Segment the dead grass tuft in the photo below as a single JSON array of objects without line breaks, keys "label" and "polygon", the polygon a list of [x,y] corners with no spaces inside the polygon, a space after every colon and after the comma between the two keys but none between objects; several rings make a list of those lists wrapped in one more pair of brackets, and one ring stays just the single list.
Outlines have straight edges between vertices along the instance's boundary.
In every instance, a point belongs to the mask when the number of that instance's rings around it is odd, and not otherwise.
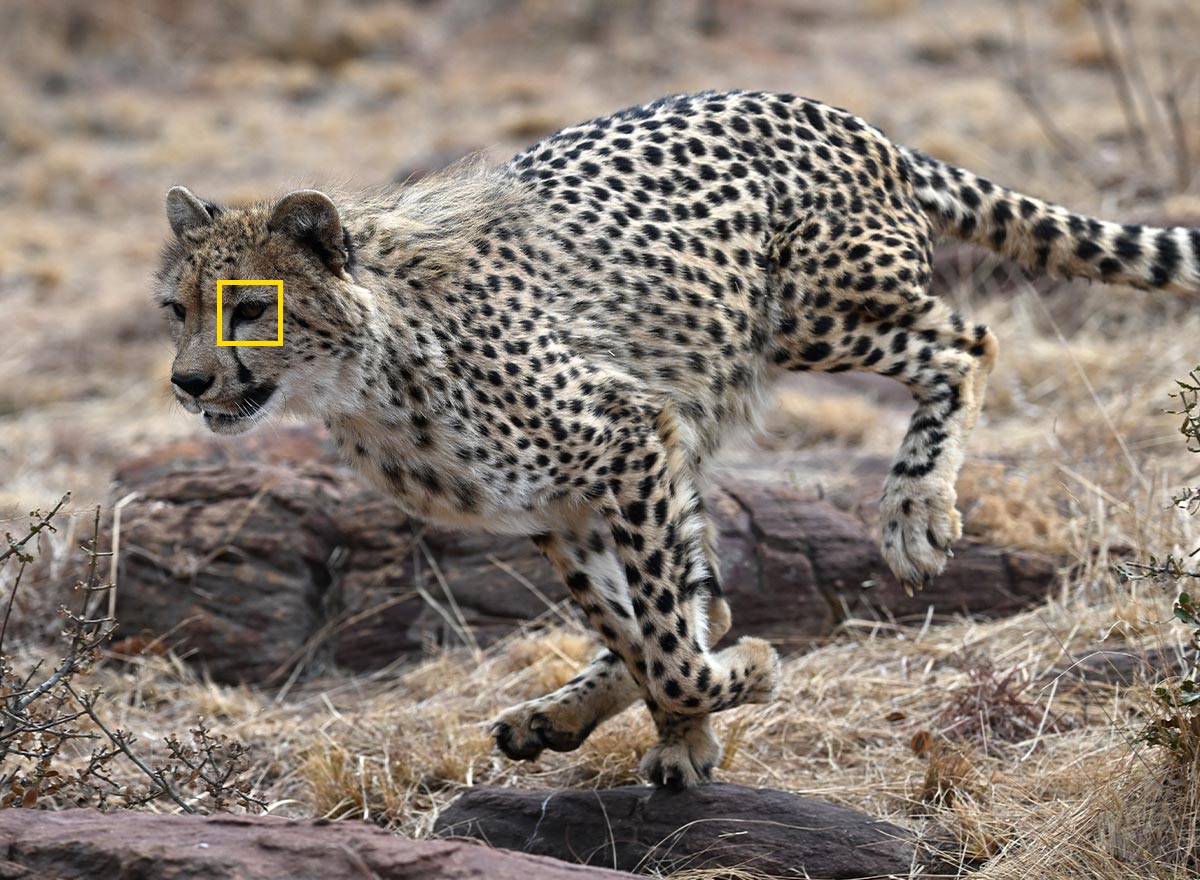
[{"label": "dead grass tuft", "polygon": [[581,631],[556,631],[551,634],[517,639],[510,644],[504,654],[505,662],[511,672],[524,672],[538,676],[535,685],[552,690],[564,684],[579,671],[594,651],[594,643],[590,637]]},{"label": "dead grass tuft", "polygon": [[985,538],[999,545],[1039,551],[1059,555],[1067,553],[1071,545],[1067,506],[1054,468],[1048,464],[1027,466],[1024,473],[1007,469],[998,462],[969,462],[960,474],[957,486],[960,497],[971,499],[963,511],[965,533]]},{"label": "dead grass tuft", "polygon": [[[920,800],[923,804],[949,806],[956,802],[974,799],[979,787],[975,778],[977,770],[962,748],[939,742],[927,750],[928,759],[926,772],[919,791]],[[924,747],[916,745],[918,738],[914,737],[914,749]]]},{"label": "dead grass tuft", "polygon": [[850,447],[863,447],[880,432],[882,416],[879,407],[865,397],[807,394],[801,391],[791,390],[780,394],[777,403],[767,415],[761,445],[768,449],[804,449],[823,444],[833,443]]},{"label": "dead grass tuft", "polygon": [[1059,813],[1039,812],[1030,816],[997,859],[978,874],[979,880],[1015,880],[1032,876],[1052,877],[1060,880],[1127,880],[1131,878],[1178,880],[1195,877],[1200,863],[1200,764],[1182,769],[1157,755],[1111,756],[1096,769],[1107,771],[1093,776],[1094,788],[1075,804],[1062,804]]},{"label": "dead grass tuft", "polygon": [[993,744],[1027,741],[1044,733],[1060,733],[1069,726],[1068,722],[1050,711],[1049,707],[1039,708],[1036,701],[1025,696],[1031,682],[1018,682],[1016,671],[999,672],[989,661],[968,656],[963,663],[969,680],[949,691],[946,705],[938,719],[937,727],[939,734],[949,740],[975,742],[987,751]]}]

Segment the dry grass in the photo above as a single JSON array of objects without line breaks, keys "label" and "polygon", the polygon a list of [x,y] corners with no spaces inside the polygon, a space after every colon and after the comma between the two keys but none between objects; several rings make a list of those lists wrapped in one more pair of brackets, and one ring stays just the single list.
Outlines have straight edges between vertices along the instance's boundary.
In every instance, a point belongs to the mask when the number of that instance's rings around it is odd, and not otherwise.
[{"label": "dry grass", "polygon": [[[1095,650],[1106,631],[1109,645],[1150,648],[1173,639],[1167,597],[1106,583],[1077,589],[1021,615],[994,622],[962,621],[924,630],[853,621],[830,643],[785,662],[784,697],[774,705],[729,711],[717,723],[727,751],[721,778],[750,785],[776,787],[866,810],[932,839],[947,840],[966,858],[991,860],[983,877],[1015,877],[1034,868],[1045,877],[1103,876],[1181,878],[1189,875],[1195,830],[1196,769],[1178,767],[1162,752],[1134,742],[1148,707],[1147,687],[1085,686],[1060,671]],[[545,755],[537,764],[513,764],[494,754],[485,726],[498,709],[556,686],[586,663],[590,641],[580,632],[558,629],[536,635],[516,635],[477,658],[466,650],[442,653],[392,677],[331,677],[305,683],[280,700],[270,692],[212,685],[169,656],[108,662],[91,674],[105,690],[109,722],[133,730],[152,755],[164,737],[204,716],[208,725],[249,745],[261,794],[278,814],[363,818],[407,834],[427,834],[438,812],[463,786],[596,787],[634,783],[637,757],[653,738],[645,712],[636,708],[599,729],[577,753]]]},{"label": "dry grass", "polygon": [[997,462],[973,462],[964,467],[958,483],[959,498],[971,499],[962,509],[966,534],[983,538],[995,544],[1039,551],[1064,556],[1072,548],[1071,515],[1064,501],[1057,468],[1049,464],[1034,463],[1017,472],[1007,470]]},{"label": "dry grass", "polygon": [[863,448],[880,445],[878,434],[896,432],[887,430],[886,417],[875,403],[864,397],[812,394],[794,390],[780,395],[778,402],[767,415],[761,446],[768,449],[807,449],[830,443],[853,448]]}]

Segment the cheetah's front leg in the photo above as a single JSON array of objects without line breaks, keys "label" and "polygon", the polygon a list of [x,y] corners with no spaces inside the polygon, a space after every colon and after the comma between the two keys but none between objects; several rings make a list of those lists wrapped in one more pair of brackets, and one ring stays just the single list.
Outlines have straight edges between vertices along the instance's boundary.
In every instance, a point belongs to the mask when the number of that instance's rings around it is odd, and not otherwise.
[{"label": "cheetah's front leg", "polygon": [[582,672],[556,691],[539,698],[524,702],[501,713],[493,722],[491,730],[499,749],[508,757],[515,760],[534,760],[546,749],[563,752],[577,749],[599,724],[622,711],[640,696],[639,689],[628,673],[622,659],[606,649],[596,656]]},{"label": "cheetah's front leg", "polygon": [[[567,752],[579,747],[596,726],[626,708],[642,694],[619,654],[610,649],[600,653],[581,673],[553,693],[516,705],[496,717],[491,729],[500,750],[514,760],[533,760],[546,748]],[[620,563],[604,538],[603,523],[591,523],[587,513],[575,526],[534,540],[563,579],[576,602],[608,644],[629,644],[635,637],[632,608]]]},{"label": "cheetah's front leg", "polygon": [[657,784],[682,789],[708,780],[721,752],[707,719],[711,713],[746,703],[769,702],[779,689],[779,657],[765,640],[745,637],[723,651],[711,652],[709,601],[714,604],[712,619],[727,625],[728,611],[722,598],[712,595],[714,580],[704,542],[709,529],[679,444],[674,412],[668,407],[657,413],[652,424],[640,423],[625,433],[616,470],[621,476],[609,480],[611,494],[604,507],[626,574],[636,626],[636,642],[623,653],[641,687],[661,739],[643,761],[643,771]]},{"label": "cheetah's front leg", "polygon": [[[491,729],[499,750],[514,760],[533,760],[544,750],[569,751],[579,747],[599,724],[622,711],[642,694],[626,664],[612,649],[601,652],[581,673],[553,693],[511,707],[496,718]],[[597,631],[610,643],[623,646],[635,665],[641,663],[633,608],[621,564],[596,525],[584,523],[578,528],[539,537],[537,544],[565,581],[574,598]],[[673,717],[660,713],[656,719],[661,739],[647,754],[641,765],[644,776],[657,785],[679,788],[707,781],[721,754],[707,717],[685,716]],[[729,608],[719,596],[710,602],[708,629],[709,646],[721,638],[729,628]]]}]

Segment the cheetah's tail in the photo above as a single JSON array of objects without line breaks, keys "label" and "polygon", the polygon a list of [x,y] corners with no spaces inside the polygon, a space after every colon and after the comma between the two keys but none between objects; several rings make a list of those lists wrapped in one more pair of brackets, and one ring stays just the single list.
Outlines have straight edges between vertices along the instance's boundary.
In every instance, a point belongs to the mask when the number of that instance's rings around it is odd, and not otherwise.
[{"label": "cheetah's tail", "polygon": [[1163,228],[1112,223],[1077,214],[1062,207],[1011,191],[965,170],[907,148],[901,148],[911,165],[917,199],[934,223],[939,235],[973,242],[1008,257],[1031,270],[1067,277],[1078,277],[1147,289],[1164,289],[1200,295],[1200,228]]}]

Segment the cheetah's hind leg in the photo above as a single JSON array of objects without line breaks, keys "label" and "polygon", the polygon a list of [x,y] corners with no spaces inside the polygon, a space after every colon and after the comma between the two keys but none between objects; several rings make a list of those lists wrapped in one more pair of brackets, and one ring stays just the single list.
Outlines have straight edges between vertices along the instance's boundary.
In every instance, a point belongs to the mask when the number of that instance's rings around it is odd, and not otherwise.
[{"label": "cheetah's hind leg", "polygon": [[883,362],[885,369],[909,386],[918,404],[890,473],[884,483],[881,505],[882,554],[891,569],[908,591],[924,586],[943,570],[962,531],[955,486],[964,455],[965,445],[983,404],[987,378],[996,358],[997,340],[983,325],[967,326],[941,302],[925,301],[934,304],[913,324],[919,341],[917,352],[902,349],[892,355],[894,363]]},{"label": "cheetah's hind leg", "polygon": [[823,371],[864,370],[895,378],[909,388],[918,404],[885,484],[881,502],[882,556],[906,590],[923,586],[942,571],[961,530],[955,487],[967,440],[982,406],[987,378],[997,356],[997,341],[984,325],[970,325],[925,289],[930,276],[931,228],[907,211],[897,211],[890,198],[864,192],[868,213],[873,213],[883,231],[844,223],[840,218],[816,218],[803,238],[820,237],[826,252],[819,266],[854,267],[857,274],[839,269],[825,273],[795,266],[782,253],[806,255],[809,245],[794,237],[782,242],[778,264],[780,290],[806,290],[806,297],[779,297],[787,312],[773,340],[772,362],[783,369]]}]

